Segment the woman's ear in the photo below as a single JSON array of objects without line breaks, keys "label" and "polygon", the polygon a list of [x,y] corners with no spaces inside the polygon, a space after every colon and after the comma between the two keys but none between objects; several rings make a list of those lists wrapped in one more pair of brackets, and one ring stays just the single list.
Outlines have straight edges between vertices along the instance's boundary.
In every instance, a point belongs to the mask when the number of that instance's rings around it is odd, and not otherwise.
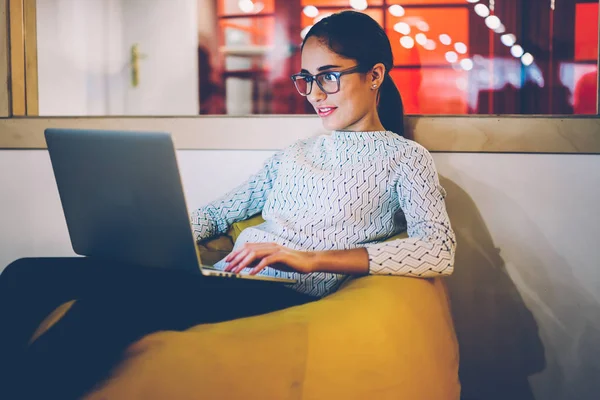
[{"label": "woman's ear", "polygon": [[385,67],[383,63],[376,63],[371,70],[370,76],[371,80],[370,85],[371,83],[371,88],[375,89],[379,88],[382,84],[384,80],[386,71]]}]

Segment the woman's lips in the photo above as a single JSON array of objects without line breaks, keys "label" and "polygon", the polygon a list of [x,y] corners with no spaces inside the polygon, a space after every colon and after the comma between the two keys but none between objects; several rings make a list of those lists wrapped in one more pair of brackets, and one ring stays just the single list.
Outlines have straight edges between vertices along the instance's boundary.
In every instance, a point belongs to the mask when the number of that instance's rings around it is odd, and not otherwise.
[{"label": "woman's lips", "polygon": [[337,108],[338,107],[318,107],[317,110],[317,112],[320,117],[326,117],[332,114]]}]

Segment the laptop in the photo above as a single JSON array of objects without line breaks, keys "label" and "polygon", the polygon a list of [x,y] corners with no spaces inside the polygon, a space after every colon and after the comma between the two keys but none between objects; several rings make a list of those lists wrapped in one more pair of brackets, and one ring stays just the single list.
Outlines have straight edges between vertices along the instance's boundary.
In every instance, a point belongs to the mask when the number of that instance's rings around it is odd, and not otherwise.
[{"label": "laptop", "polygon": [[104,131],[97,130],[46,129],[45,137],[73,249],[76,254],[116,262],[150,267],[178,269],[196,272],[209,277],[238,278],[286,283],[296,283],[293,279],[224,272],[202,264],[199,250],[194,240],[187,206],[178,167],[174,145],[170,134],[161,132]]}]

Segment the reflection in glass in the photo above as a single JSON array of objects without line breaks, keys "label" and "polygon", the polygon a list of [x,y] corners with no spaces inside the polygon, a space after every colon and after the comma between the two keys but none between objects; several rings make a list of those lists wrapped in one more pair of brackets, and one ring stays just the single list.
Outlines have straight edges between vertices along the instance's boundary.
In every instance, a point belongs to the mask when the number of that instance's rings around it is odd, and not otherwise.
[{"label": "reflection in glass", "polygon": [[[383,26],[391,40],[395,62],[392,74],[403,96],[406,112],[412,114],[596,114],[598,46],[598,1],[578,0],[560,2],[499,0],[492,3],[468,0],[87,0],[37,0],[40,115],[104,115],[295,114],[314,113],[306,100],[298,94],[290,77],[301,70],[301,40],[315,23],[332,13],[347,9],[362,10]],[[139,61],[139,85],[131,85],[130,53],[136,44],[145,57]]]}]

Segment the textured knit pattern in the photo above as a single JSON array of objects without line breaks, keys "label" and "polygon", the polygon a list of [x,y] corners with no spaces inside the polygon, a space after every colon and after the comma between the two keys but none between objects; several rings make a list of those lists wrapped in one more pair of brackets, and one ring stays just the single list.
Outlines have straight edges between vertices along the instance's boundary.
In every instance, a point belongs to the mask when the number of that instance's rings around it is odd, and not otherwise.
[{"label": "textured knit pattern", "polygon": [[[434,163],[428,151],[420,145],[390,132],[334,132],[330,135],[323,135],[300,141],[269,158],[261,170],[244,183],[222,197],[192,213],[192,222],[196,241],[225,233],[231,224],[262,212],[265,222],[242,232],[235,245],[236,249],[247,242],[274,242],[296,250],[314,251],[366,247],[369,255],[370,273],[419,277],[433,277],[450,274],[453,270],[455,241],[444,203],[445,191],[440,185]],[[323,273],[302,274],[266,268],[261,275],[290,277],[298,280],[293,289],[315,296],[324,296],[336,290],[347,277],[339,274]],[[402,231],[407,231],[409,238],[381,242]],[[221,261],[214,266],[221,269],[227,265]]]}]

